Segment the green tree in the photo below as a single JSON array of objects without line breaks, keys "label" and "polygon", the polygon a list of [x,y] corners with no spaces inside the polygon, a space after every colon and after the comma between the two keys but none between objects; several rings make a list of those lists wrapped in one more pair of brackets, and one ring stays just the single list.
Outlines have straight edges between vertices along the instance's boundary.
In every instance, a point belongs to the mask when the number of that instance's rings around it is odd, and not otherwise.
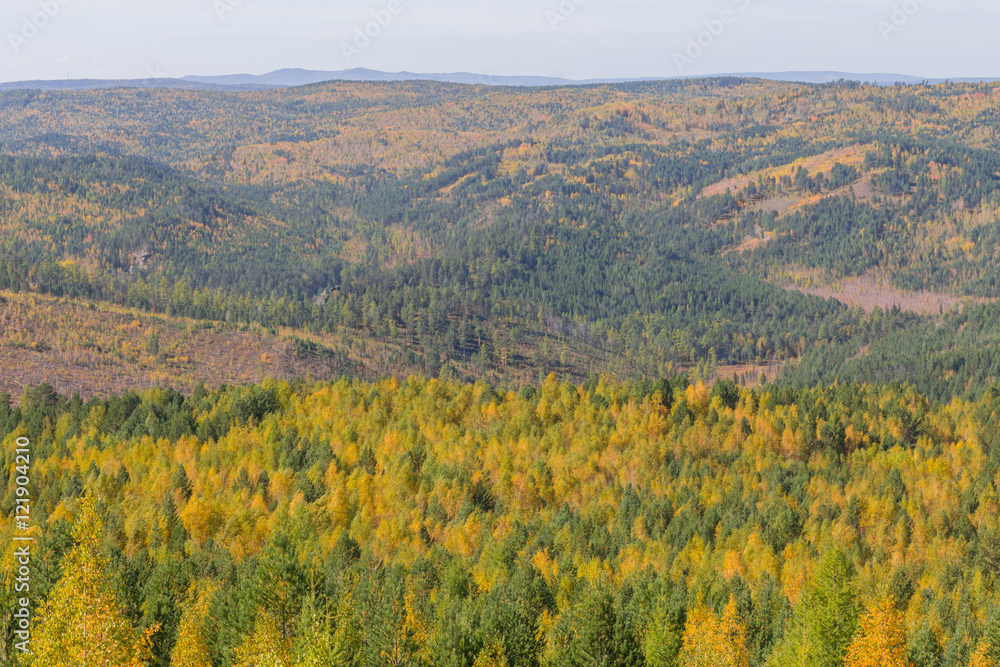
[{"label": "green tree", "polygon": [[683,644],[683,639],[686,616],[686,587],[682,584],[674,586],[669,597],[662,599],[648,623],[643,638],[643,649],[647,665],[651,667],[674,667],[677,663],[678,656]]},{"label": "green tree", "polygon": [[841,550],[833,548],[824,555],[813,578],[795,609],[784,638],[767,663],[773,667],[783,667],[793,665],[807,665],[811,667],[841,667],[848,646],[857,628],[858,612],[853,581],[853,568]]},{"label": "green tree", "polygon": [[347,667],[360,646],[360,628],[356,626],[351,597],[349,594],[342,597],[339,604],[333,613],[323,613],[314,596],[310,596],[304,603],[296,625],[296,635],[292,651],[293,655],[293,664],[297,667]]}]

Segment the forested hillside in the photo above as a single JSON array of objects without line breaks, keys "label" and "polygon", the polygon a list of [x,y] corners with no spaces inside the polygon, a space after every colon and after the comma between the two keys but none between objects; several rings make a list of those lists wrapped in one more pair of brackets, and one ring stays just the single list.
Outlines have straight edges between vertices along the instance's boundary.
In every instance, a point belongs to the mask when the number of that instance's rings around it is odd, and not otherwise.
[{"label": "forested hillside", "polygon": [[[154,665],[841,665],[995,665],[1000,629],[997,581],[1000,566],[998,392],[942,406],[906,388],[847,385],[808,390],[743,390],[721,381],[712,390],[680,380],[621,384],[594,379],[581,387],[549,378],[539,388],[502,395],[486,384],[465,385],[413,377],[407,380],[229,387],[186,396],[163,389],[84,403],[38,388],[19,409],[0,403],[4,466],[14,469],[15,438],[30,440],[34,530],[38,536],[31,596],[40,615],[33,639],[37,665],[52,665],[51,650],[75,651],[86,643],[80,633],[109,633],[100,656],[124,655],[144,644]],[[2,478],[4,568],[9,585],[13,577],[15,478]],[[9,638],[13,621],[8,611],[2,630]]]},{"label": "forested hillside", "polygon": [[[893,290],[927,291],[953,302],[995,300],[998,192],[996,84],[964,84],[880,88],[847,82],[815,86],[732,79],[527,90],[426,83],[330,83],[279,91],[232,93],[155,90],[2,93],[0,100],[0,221],[0,289],[31,290],[202,320],[354,336],[394,350],[387,365],[395,372],[537,382],[551,371],[580,382],[596,371],[624,378],[687,371],[704,378],[733,377],[748,384],[840,345],[850,357],[866,351],[873,328],[870,313],[795,291],[879,274],[882,312],[895,306]],[[919,388],[936,396],[949,378],[927,375]],[[893,328],[921,326],[920,317],[890,317]],[[964,389],[979,392],[996,376],[991,372]],[[923,318],[948,316],[942,307]]]},{"label": "forested hillside", "polygon": [[[430,83],[328,83],[283,90],[234,93],[156,90],[0,93],[0,527],[0,635],[8,652],[19,620],[17,536],[34,536],[31,575],[33,667],[83,664],[242,667],[320,665],[786,667],[1000,665],[1000,336],[998,83],[877,87],[851,83],[804,85],[728,78],[526,90]],[[17,522],[27,496],[31,521]]]}]

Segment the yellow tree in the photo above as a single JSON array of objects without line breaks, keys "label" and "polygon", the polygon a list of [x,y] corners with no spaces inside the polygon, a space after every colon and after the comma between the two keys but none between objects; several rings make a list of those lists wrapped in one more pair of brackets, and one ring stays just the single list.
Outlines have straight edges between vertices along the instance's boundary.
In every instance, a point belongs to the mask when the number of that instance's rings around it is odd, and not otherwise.
[{"label": "yellow tree", "polygon": [[984,634],[979,640],[973,653],[970,657],[969,663],[969,667],[1000,667],[1000,617],[993,617],[986,626]]},{"label": "yellow tree", "polygon": [[[391,635],[389,644],[382,652],[381,656],[386,663],[393,667],[425,663],[427,658],[428,634],[425,620],[416,608],[414,595],[411,590],[404,597],[404,612],[400,623],[395,629],[389,628]],[[398,602],[393,602],[393,609],[397,608]]]},{"label": "yellow tree", "polygon": [[979,641],[974,652],[970,657],[969,667],[997,667],[997,662],[990,657],[991,649],[991,643],[985,639]]},{"label": "yellow tree", "polygon": [[187,598],[183,605],[177,640],[171,653],[171,665],[178,667],[212,667],[210,648],[205,636],[212,599],[218,587],[213,583],[191,584]]},{"label": "yellow tree", "polygon": [[99,551],[99,538],[103,532],[103,523],[97,513],[95,500],[88,496],[83,502],[73,533],[76,544],[64,560],[62,576],[40,609],[38,626],[34,634],[29,662],[34,667],[87,666],[116,667],[139,667],[147,664],[151,657],[150,647],[152,635],[157,631],[156,625],[143,633],[132,624],[121,607],[106,574],[107,560]]},{"label": "yellow tree", "polygon": [[292,666],[291,651],[292,647],[290,639],[283,634],[282,625],[279,620],[274,614],[261,610],[256,621],[252,632],[246,635],[243,641],[236,651],[236,658],[233,667],[288,667]]},{"label": "yellow tree", "polygon": [[886,596],[871,603],[860,621],[860,628],[848,648],[844,667],[913,667],[907,656],[907,646],[903,621],[901,613],[896,610],[892,599]]},{"label": "yellow tree", "polygon": [[700,604],[689,614],[685,627],[682,646],[678,659],[680,667],[749,667],[749,654],[746,644],[746,628],[738,619],[735,602],[731,597],[721,616]]}]

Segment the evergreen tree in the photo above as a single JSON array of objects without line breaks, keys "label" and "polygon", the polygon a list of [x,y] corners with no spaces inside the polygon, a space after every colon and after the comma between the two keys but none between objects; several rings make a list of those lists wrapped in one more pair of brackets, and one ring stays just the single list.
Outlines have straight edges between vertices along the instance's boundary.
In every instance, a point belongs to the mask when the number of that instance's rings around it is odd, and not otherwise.
[{"label": "evergreen tree", "polygon": [[768,660],[768,665],[775,667],[790,665],[825,667],[841,667],[848,646],[856,630],[858,613],[853,583],[853,568],[842,551],[833,547],[823,556],[816,573],[795,609],[783,640]]},{"label": "evergreen tree", "polygon": [[360,644],[360,634],[355,627],[350,596],[344,597],[333,614],[322,613],[314,596],[310,596],[304,603],[296,627],[296,637],[293,647],[293,664],[297,667],[346,667],[352,664],[351,660]]}]

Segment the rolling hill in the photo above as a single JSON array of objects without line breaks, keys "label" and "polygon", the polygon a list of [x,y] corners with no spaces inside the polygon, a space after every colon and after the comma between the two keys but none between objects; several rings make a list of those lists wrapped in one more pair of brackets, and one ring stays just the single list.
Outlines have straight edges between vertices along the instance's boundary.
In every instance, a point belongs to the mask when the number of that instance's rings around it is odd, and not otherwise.
[{"label": "rolling hill", "polygon": [[[0,465],[0,652],[15,638],[17,608],[34,609],[32,665],[290,665],[784,667],[788,665],[982,667],[1000,659],[1000,303],[1000,84],[977,82],[884,86],[853,82],[791,83],[740,77],[525,87],[422,81],[310,81],[311,73],[286,72],[265,83],[245,77],[170,87],[0,91]],[[30,593],[17,592],[22,540],[32,541]]]},{"label": "rolling hill", "polygon": [[[897,313],[876,323],[865,310],[798,292],[878,272],[886,288],[879,310],[893,311],[893,293],[925,291],[953,303],[988,303],[997,297],[995,265],[998,166],[994,157],[996,85],[973,83],[886,88],[845,82],[814,85],[727,78],[530,89],[425,82],[340,82],[269,91],[132,90],[4,93],[0,98],[4,267],[0,287],[104,301],[164,314],[329,333],[346,332],[404,349],[402,367],[472,376],[483,373],[531,379],[556,371],[581,380],[596,372],[627,376],[687,371],[706,378],[725,376],[754,384],[763,369],[786,368],[836,345],[844,359],[947,313]],[[946,371],[926,371],[925,392],[955,391]],[[978,390],[996,377],[991,360],[983,374],[963,390]]]}]

